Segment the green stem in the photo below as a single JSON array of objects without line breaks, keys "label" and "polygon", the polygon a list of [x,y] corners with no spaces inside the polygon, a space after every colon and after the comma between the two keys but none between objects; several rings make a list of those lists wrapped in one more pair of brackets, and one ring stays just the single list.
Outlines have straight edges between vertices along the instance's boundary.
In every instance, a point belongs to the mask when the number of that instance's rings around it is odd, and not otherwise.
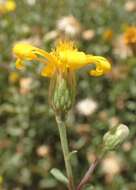
[{"label": "green stem", "polygon": [[56,116],[56,121],[58,126],[60,137],[62,149],[65,163],[66,171],[69,182],[68,186],[69,190],[73,190],[75,189],[74,186],[73,177],[71,164],[69,158],[68,160],[69,153],[68,142],[67,138],[66,129],[65,123],[62,119],[60,115],[58,116]]}]

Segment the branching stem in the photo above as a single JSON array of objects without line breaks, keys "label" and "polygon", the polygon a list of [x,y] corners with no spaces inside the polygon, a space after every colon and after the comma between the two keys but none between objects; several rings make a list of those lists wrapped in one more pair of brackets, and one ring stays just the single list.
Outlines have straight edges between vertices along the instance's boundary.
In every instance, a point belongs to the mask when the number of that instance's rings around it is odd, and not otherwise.
[{"label": "branching stem", "polygon": [[93,163],[89,166],[89,168],[81,180],[78,186],[77,186],[76,190],[82,190],[86,184],[90,183],[92,179],[92,176],[96,167],[102,159],[106,153],[106,150],[102,149],[100,154],[99,157],[97,157]]},{"label": "branching stem", "polygon": [[99,161],[96,159],[90,166],[89,168],[83,177],[76,190],[82,190],[85,184],[86,185],[89,181],[90,183],[92,179],[92,175]]}]

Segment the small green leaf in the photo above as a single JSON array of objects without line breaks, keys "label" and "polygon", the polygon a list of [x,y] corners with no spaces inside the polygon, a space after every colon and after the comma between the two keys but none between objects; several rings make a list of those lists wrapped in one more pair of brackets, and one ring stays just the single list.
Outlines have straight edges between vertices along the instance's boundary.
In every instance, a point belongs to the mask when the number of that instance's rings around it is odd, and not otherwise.
[{"label": "small green leaf", "polygon": [[68,160],[70,160],[74,154],[75,155],[77,152],[77,150],[73,150],[73,151],[69,153],[68,158]]},{"label": "small green leaf", "polygon": [[54,177],[55,178],[59,181],[67,185],[68,184],[68,180],[64,174],[58,169],[57,168],[53,168],[50,172]]}]

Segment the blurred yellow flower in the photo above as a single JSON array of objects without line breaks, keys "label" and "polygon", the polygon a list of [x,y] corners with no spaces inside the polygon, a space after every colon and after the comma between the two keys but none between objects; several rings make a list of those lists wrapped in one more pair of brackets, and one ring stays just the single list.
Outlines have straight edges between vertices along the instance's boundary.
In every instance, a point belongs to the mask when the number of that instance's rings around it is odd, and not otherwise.
[{"label": "blurred yellow flower", "polygon": [[130,45],[132,44],[136,44],[136,26],[130,26],[132,27],[128,27],[124,35],[124,41],[127,45],[131,44]]},{"label": "blurred yellow flower", "polygon": [[9,80],[9,82],[14,83],[16,83],[19,79],[19,74],[18,73],[13,71],[13,72],[10,73],[8,78]]},{"label": "blurred yellow flower", "polygon": [[53,75],[56,71],[59,73],[64,73],[68,71],[69,70],[75,71],[90,64],[95,64],[97,68],[90,70],[90,75],[95,76],[100,76],[108,72],[111,68],[111,66],[108,60],[103,57],[99,56],[89,55],[91,54],[86,54],[83,52],[77,50],[74,46],[73,42],[69,41],[59,41],[55,49],[53,50],[49,53],[43,50],[26,43],[22,42],[17,43],[13,48],[13,52],[17,58],[16,65],[17,68],[22,69],[24,66],[24,61],[26,60],[30,61],[31,60],[39,61],[45,65],[42,70],[41,74],[46,77],[52,77]]},{"label": "blurred yellow flower", "polygon": [[14,11],[16,8],[16,4],[14,0],[6,0],[8,1],[4,1],[0,2],[0,13],[5,13]]},{"label": "blurred yellow flower", "polygon": [[112,40],[113,36],[113,32],[112,29],[108,28],[110,29],[105,30],[103,34],[103,37],[104,39],[109,41]]}]

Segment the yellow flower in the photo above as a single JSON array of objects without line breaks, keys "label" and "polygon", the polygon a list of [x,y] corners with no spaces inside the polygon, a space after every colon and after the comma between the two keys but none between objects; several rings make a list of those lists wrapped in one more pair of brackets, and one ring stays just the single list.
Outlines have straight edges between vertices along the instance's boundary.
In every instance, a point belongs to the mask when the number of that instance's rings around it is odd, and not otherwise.
[{"label": "yellow flower", "polygon": [[128,27],[124,35],[124,40],[127,45],[132,44],[136,44],[136,26],[130,26],[132,27]]},{"label": "yellow flower", "polygon": [[108,41],[111,41],[113,37],[113,33],[112,29],[108,28],[110,29],[105,30],[103,34],[103,38]]},{"label": "yellow flower", "polygon": [[57,45],[56,48],[49,53],[43,50],[26,43],[22,42],[16,44],[13,48],[13,52],[17,58],[16,65],[16,67],[20,69],[24,68],[25,64],[23,63],[26,61],[32,61],[32,60],[40,62],[44,65],[42,70],[41,72],[42,76],[47,77],[51,77],[49,93],[49,100],[51,105],[53,109],[56,113],[65,113],[70,109],[73,104],[75,97],[75,83],[76,85],[75,76],[75,71],[89,65],[90,64],[95,64],[95,68],[90,71],[90,75],[95,76],[100,76],[108,72],[111,68],[111,66],[107,59],[103,57],[99,56],[94,56],[77,50],[74,46],[73,42],[69,41],[63,41],[65,42],[60,41]]},{"label": "yellow flower", "polygon": [[49,53],[43,50],[26,43],[20,42],[16,44],[13,48],[13,52],[17,58],[16,65],[16,67],[20,69],[24,67],[24,61],[31,61],[33,60],[38,61],[44,64],[45,65],[42,70],[41,74],[46,77],[52,77],[55,72],[61,73],[65,73],[69,70],[75,71],[90,64],[95,64],[96,68],[90,71],[90,75],[95,76],[100,76],[110,71],[111,67],[111,66],[108,60],[103,57],[99,56],[89,55],[91,54],[86,54],[82,51],[78,51],[74,46],[73,42],[69,41],[71,42],[66,41],[64,42],[60,41],[57,45],[56,48]]},{"label": "yellow flower", "polygon": [[0,3],[0,13],[5,13],[14,11],[16,8],[16,4],[14,0],[6,0],[8,1],[3,2],[5,1],[1,2]]},{"label": "yellow flower", "polygon": [[9,12],[14,11],[16,8],[16,3],[12,0],[10,0],[5,3],[5,7],[8,13]]},{"label": "yellow flower", "polygon": [[9,75],[9,81],[12,83],[16,83],[19,79],[19,74],[18,73],[13,71],[13,73],[12,71]]}]

